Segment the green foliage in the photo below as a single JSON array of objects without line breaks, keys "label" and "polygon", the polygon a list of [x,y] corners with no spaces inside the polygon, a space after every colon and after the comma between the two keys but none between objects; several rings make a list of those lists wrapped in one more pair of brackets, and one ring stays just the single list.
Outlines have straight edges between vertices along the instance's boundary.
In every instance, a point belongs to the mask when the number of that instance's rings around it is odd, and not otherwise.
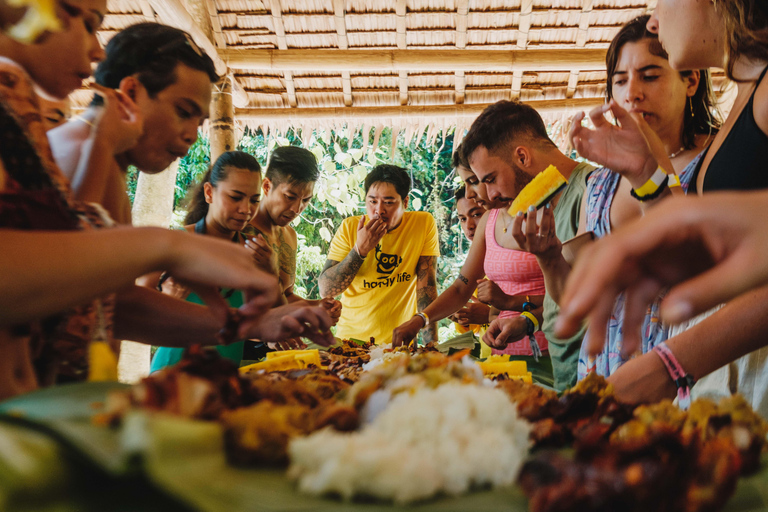
[{"label": "green foliage", "polygon": [[[265,135],[261,130],[254,132],[247,129],[238,144],[238,149],[254,155],[265,169],[271,151],[278,145],[300,145],[312,151],[318,159],[321,176],[315,187],[315,198],[293,225],[299,236],[296,289],[297,293],[308,298],[318,298],[317,278],[322,270],[332,237],[345,218],[365,213],[363,183],[366,176],[374,166],[380,163],[392,163],[409,169],[414,184],[409,197],[409,210],[428,211],[434,216],[439,230],[441,256],[438,267],[438,286],[441,291],[452,282],[463,262],[468,245],[458,225],[453,207],[453,194],[458,184],[451,167],[453,144],[453,130],[438,135],[433,143],[427,143],[425,136],[405,144],[403,133],[399,134],[393,155],[391,129],[383,129],[377,148],[363,146],[364,135],[360,131],[351,134],[346,130],[332,131],[318,130],[308,135],[292,130],[281,136]],[[210,146],[207,137],[201,136],[179,163],[174,202],[174,224],[179,224],[185,215],[184,195],[198,183],[210,164]],[[129,175],[129,193],[133,199],[137,173],[133,170]],[[364,134],[368,141],[373,140],[373,132]]]}]

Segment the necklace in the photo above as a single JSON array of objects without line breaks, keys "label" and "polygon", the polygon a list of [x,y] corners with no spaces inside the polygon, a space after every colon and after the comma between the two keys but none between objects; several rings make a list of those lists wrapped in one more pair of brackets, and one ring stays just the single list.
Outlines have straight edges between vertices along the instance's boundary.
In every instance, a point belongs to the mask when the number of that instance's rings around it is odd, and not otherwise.
[{"label": "necklace", "polygon": [[672,159],[679,155],[686,150],[684,145],[680,147],[679,150],[668,155],[668,159]]},{"label": "necklace", "polygon": [[[509,226],[513,221],[514,223],[514,217],[510,217],[512,220],[512,222],[507,222],[503,219],[504,224],[503,229],[503,233],[507,233]],[[506,216],[510,216],[507,213],[502,211],[501,215],[502,217]]]}]

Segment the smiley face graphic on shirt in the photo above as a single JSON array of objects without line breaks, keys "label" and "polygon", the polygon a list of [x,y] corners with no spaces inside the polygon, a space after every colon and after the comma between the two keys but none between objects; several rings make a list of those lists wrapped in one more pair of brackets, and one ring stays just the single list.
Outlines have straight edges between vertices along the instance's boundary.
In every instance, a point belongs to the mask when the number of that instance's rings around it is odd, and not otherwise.
[{"label": "smiley face graphic on shirt", "polygon": [[375,256],[377,263],[377,272],[381,274],[390,275],[392,274],[402,261],[402,257],[395,254],[389,254],[381,252],[381,248],[378,244],[375,249]]}]

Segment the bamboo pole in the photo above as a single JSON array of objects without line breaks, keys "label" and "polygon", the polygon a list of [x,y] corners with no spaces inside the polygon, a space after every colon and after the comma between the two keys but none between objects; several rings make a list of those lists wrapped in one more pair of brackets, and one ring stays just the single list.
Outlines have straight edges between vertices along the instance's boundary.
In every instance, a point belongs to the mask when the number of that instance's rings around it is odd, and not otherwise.
[{"label": "bamboo pole", "polygon": [[214,87],[212,95],[210,107],[210,124],[209,128],[210,140],[210,161],[214,162],[222,153],[236,149],[236,144],[234,126],[234,110],[232,99],[230,80],[226,77]]},{"label": "bamboo pole", "polygon": [[375,70],[394,71],[471,71],[482,70],[486,72],[497,71],[570,71],[574,69],[603,69],[606,50],[602,49],[583,48],[579,49],[477,50],[456,49],[436,50],[409,49],[401,50],[336,50],[332,49],[244,50],[229,49],[220,51],[221,58],[232,68],[261,70],[292,71],[320,70],[330,72]]},{"label": "bamboo pole", "polygon": [[[277,121],[300,122],[310,120],[322,120],[335,119],[341,121],[348,119],[375,119],[377,124],[386,118],[422,118],[426,119],[439,118],[473,118],[479,115],[489,104],[465,104],[459,105],[362,107],[314,108],[242,108],[234,110],[237,119],[246,122],[264,122]],[[595,98],[585,98],[531,101],[526,103],[541,113],[549,112],[578,111],[589,109],[604,103],[604,97]]]}]

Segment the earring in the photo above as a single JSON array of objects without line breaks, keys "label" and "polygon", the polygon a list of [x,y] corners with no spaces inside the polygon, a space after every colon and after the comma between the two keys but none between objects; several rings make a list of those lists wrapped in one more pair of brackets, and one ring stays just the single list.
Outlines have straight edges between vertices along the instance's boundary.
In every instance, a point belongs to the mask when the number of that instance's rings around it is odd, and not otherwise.
[{"label": "earring", "polygon": [[690,114],[692,116],[690,117],[694,117],[694,113],[692,103],[692,97],[688,97],[689,101]]}]

